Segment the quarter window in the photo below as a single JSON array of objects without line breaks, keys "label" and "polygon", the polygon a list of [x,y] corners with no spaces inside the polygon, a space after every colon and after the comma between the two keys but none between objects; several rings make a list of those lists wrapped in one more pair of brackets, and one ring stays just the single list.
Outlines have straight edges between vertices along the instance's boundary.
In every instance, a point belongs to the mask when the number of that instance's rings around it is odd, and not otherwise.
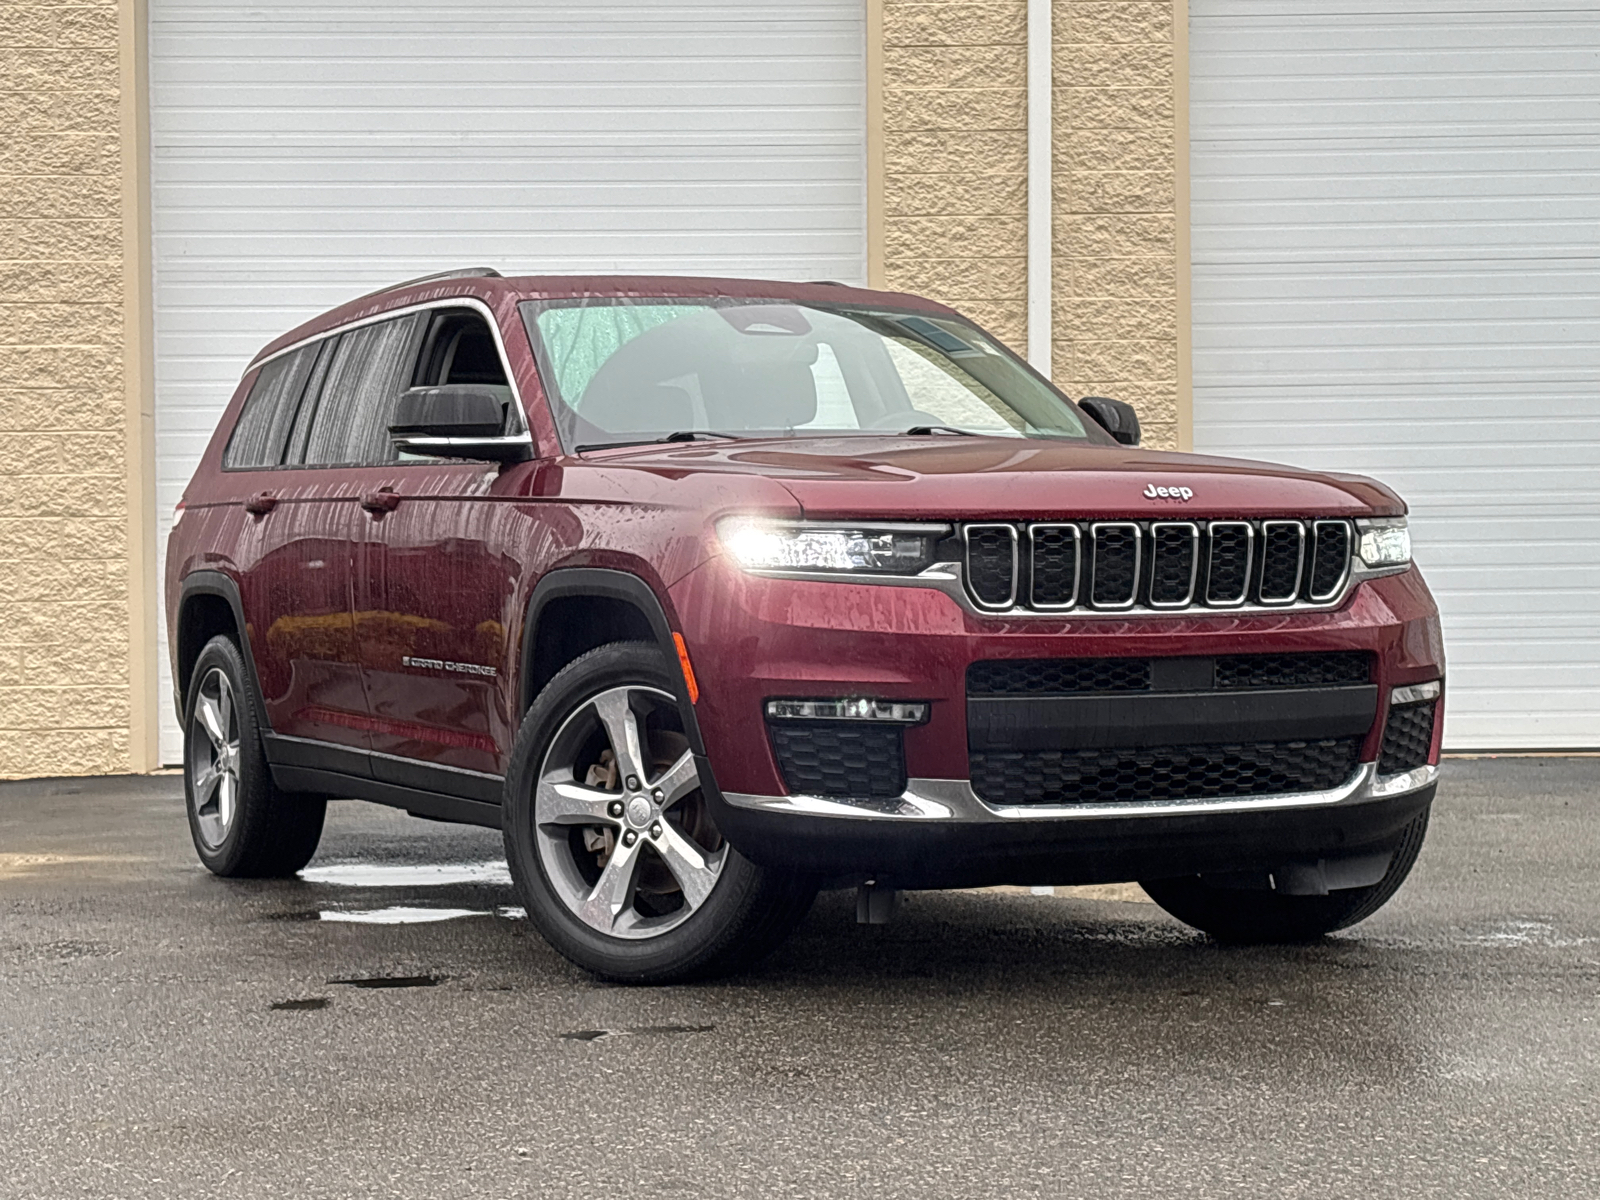
[{"label": "quarter window", "polygon": [[279,357],[261,367],[240,414],[223,456],[223,467],[230,470],[275,467],[283,461],[286,442],[320,347],[312,346]]}]

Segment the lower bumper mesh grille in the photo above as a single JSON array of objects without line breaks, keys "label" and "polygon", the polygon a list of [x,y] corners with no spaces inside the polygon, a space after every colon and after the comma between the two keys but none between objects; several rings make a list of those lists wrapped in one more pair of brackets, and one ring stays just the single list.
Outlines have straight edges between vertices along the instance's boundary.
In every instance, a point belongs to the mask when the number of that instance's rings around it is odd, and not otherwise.
[{"label": "lower bumper mesh grille", "polygon": [[1328,790],[1344,784],[1357,770],[1361,738],[1345,738],[1303,742],[1160,746],[1134,750],[1034,751],[973,753],[970,757],[971,782],[977,796],[995,804],[1073,804],[1215,798]]},{"label": "lower bumper mesh grille", "polygon": [[809,720],[768,724],[784,781],[790,794],[832,797],[892,797],[902,795],[906,786],[902,726],[851,721],[835,722]]},{"label": "lower bumper mesh grille", "polygon": [[1380,774],[1391,774],[1411,770],[1427,763],[1432,746],[1437,700],[1428,701],[1392,709],[1386,722],[1380,754],[1378,770]]}]

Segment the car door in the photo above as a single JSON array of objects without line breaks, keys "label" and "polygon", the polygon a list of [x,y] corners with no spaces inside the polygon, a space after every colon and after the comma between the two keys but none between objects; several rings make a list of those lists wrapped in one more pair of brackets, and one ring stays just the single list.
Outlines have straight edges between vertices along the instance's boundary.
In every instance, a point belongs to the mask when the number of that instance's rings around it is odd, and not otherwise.
[{"label": "car door", "polygon": [[[263,365],[224,455],[224,470],[246,472],[238,479],[247,515],[238,550],[240,592],[250,645],[271,731],[300,765],[365,771],[365,753],[370,749],[365,702],[356,657],[351,603],[354,548],[360,534],[355,494],[336,472],[306,464],[300,451],[338,343],[335,336],[285,354]],[[293,754],[296,742],[312,748],[310,755]],[[321,753],[315,746],[329,746],[349,753]]]},{"label": "car door", "polygon": [[[356,579],[356,626],[372,725],[374,775],[391,783],[497,803],[506,747],[514,730],[505,690],[517,614],[513,612],[520,570],[516,557],[504,550],[509,510],[495,502],[514,486],[496,463],[399,457],[387,441],[387,421],[383,426],[385,463],[367,472],[370,491]],[[471,308],[433,311],[410,378],[414,387],[466,382],[503,391],[512,423],[522,427],[502,356],[485,317]]]}]

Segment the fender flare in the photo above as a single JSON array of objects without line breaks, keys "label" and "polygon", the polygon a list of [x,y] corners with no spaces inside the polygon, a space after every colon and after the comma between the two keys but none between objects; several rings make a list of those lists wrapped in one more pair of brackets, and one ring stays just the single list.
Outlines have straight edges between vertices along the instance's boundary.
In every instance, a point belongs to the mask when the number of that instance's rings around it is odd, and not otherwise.
[{"label": "fender flare", "polygon": [[178,628],[171,629],[170,650],[172,660],[174,695],[178,708],[178,719],[181,728],[190,680],[178,678],[179,637],[184,609],[192,596],[201,595],[219,596],[226,600],[232,611],[250,687],[262,725],[262,732],[271,733],[270,724],[260,683],[238,584],[232,577],[222,571],[202,569],[190,573],[182,580],[177,608]]},{"label": "fender flare", "polygon": [[[679,660],[673,636],[674,628],[664,602],[642,577],[621,570],[586,567],[570,567],[551,570],[540,579],[528,600],[521,631],[522,642],[519,656],[518,713],[526,713],[536,697],[531,692],[536,632],[544,610],[553,600],[572,596],[601,596],[626,602],[641,612],[649,623],[657,643],[670,662],[676,664]],[[690,700],[682,671],[675,675],[674,691],[682,713],[687,714],[685,732],[693,752],[701,758],[705,752],[694,704]]]}]

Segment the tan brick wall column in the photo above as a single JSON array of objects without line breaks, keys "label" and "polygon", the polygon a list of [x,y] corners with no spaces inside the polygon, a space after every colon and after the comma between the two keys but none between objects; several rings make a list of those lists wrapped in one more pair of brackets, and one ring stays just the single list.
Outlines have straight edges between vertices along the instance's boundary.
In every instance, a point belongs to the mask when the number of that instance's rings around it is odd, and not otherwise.
[{"label": "tan brick wall column", "polygon": [[0,777],[122,771],[150,766],[140,726],[146,684],[143,631],[150,613],[133,589],[145,586],[142,447],[134,436],[128,398],[141,395],[139,352],[127,352],[130,293],[128,238],[132,188],[125,125],[126,84],[138,74],[126,51],[143,15],[110,3],[58,6],[0,3],[0,459]]},{"label": "tan brick wall column", "polygon": [[1179,439],[1179,303],[1174,17],[1173,0],[1056,0],[1054,11],[1054,331],[1053,356],[1055,381],[1072,395],[1104,395],[1131,402],[1138,408],[1149,447],[1175,449]]},{"label": "tan brick wall column", "polygon": [[884,167],[882,229],[884,287],[925,294],[959,307],[1020,352],[1026,341],[1026,0],[991,3],[913,2],[882,0],[883,156]]},{"label": "tan brick wall column", "polygon": [[[1177,214],[1187,198],[1178,171],[1184,81],[1178,62],[1186,0],[1053,0],[1053,371],[1057,383],[1074,396],[1102,393],[1137,406],[1151,447],[1176,448],[1180,439],[1181,364],[1187,324],[1180,324],[1182,234]],[[1026,352],[1027,240],[1026,0],[985,3],[872,0],[882,25],[872,51],[881,56],[881,140],[882,184],[871,242],[882,247],[882,285],[926,294],[957,306],[988,326],[1018,352]]]}]

